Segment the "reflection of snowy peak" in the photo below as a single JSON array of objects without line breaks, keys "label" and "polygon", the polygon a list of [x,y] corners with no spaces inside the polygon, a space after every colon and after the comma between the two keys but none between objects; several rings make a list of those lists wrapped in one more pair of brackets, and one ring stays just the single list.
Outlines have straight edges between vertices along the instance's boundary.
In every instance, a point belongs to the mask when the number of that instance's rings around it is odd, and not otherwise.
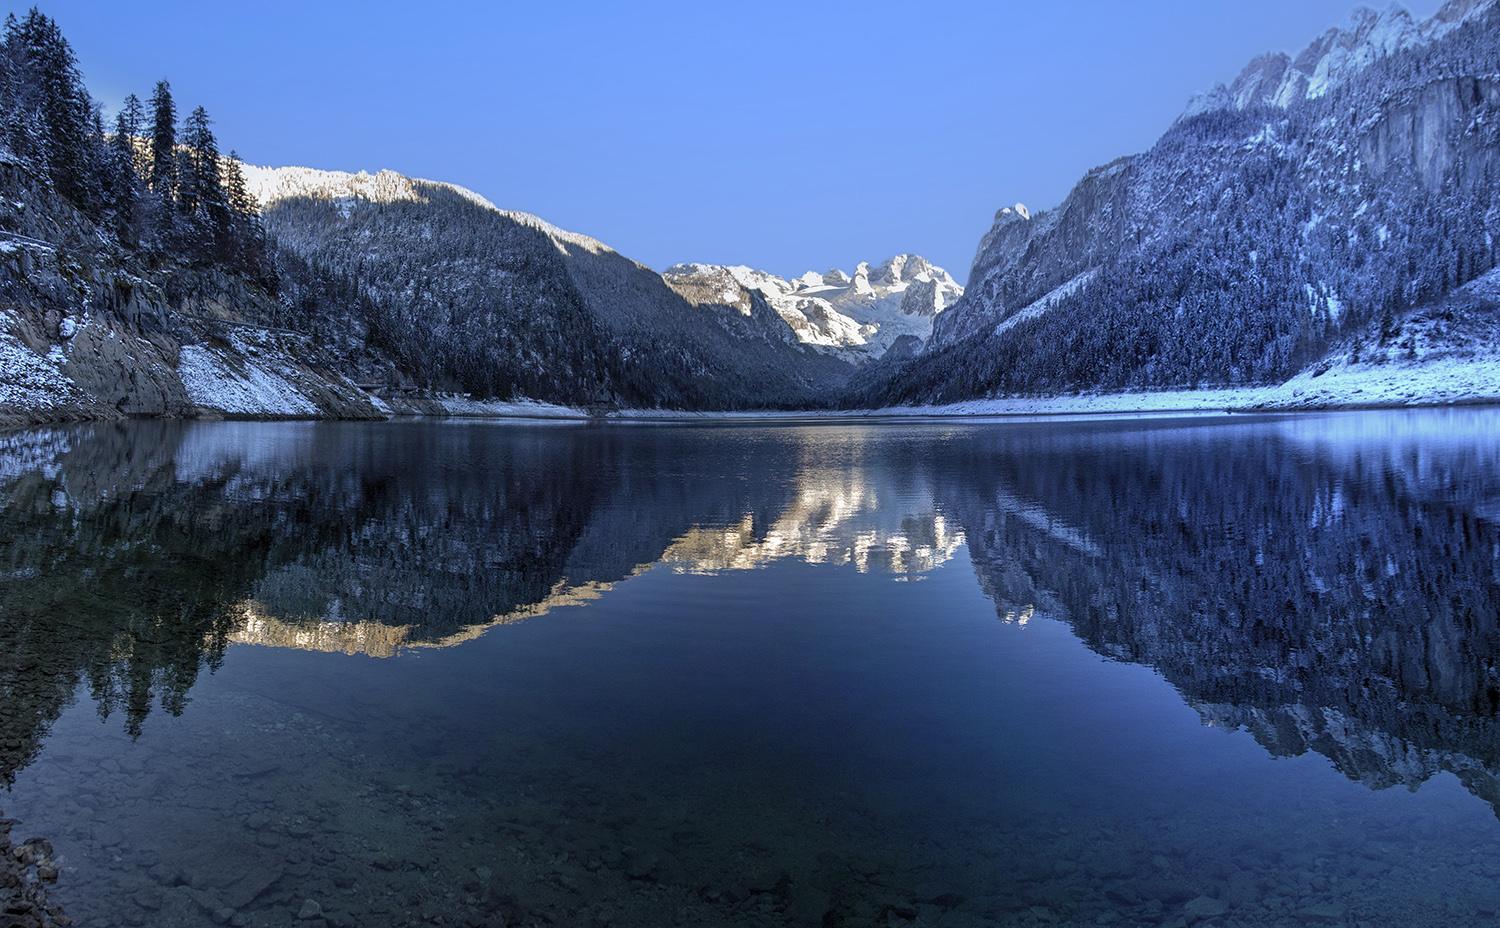
[{"label": "reflection of snowy peak", "polygon": [[766,523],[766,513],[747,513],[738,525],[697,525],[670,543],[660,558],[678,572],[699,573],[754,569],[780,558],[794,558],[810,564],[853,565],[859,570],[896,574],[910,580],[948,562],[964,542],[962,530],[929,505],[912,508],[901,503],[902,495],[889,486],[881,487],[872,475],[859,470],[810,468],[796,478],[796,495],[773,522]]},{"label": "reflection of snowy peak", "polygon": [[822,347],[856,362],[879,357],[904,335],[925,342],[931,333],[933,318],[962,296],[963,289],[945,270],[917,255],[899,255],[872,269],[868,263],[860,263],[852,276],[836,268],[822,274],[812,271],[790,281],[744,266],[730,267],[694,264],[676,265],[663,275],[676,287],[691,286],[721,290],[725,303],[749,306],[748,292],[732,300],[738,291],[759,290],[801,342]]},{"label": "reflection of snowy peak", "polygon": [[1419,47],[1442,37],[1479,12],[1491,6],[1494,0],[1450,0],[1429,20],[1417,24],[1406,10],[1394,4],[1381,13],[1362,6],[1354,11],[1346,28],[1331,28],[1294,57],[1281,53],[1266,54],[1253,60],[1228,87],[1221,84],[1210,91],[1196,95],[1185,110],[1184,117],[1221,109],[1242,110],[1266,104],[1284,108],[1299,100],[1318,97],[1376,61],[1403,50]]}]

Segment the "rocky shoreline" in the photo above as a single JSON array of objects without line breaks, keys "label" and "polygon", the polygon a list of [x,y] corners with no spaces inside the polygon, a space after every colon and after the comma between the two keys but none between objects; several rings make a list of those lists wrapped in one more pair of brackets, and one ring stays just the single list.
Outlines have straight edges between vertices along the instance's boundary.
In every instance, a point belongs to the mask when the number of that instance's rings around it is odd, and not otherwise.
[{"label": "rocky shoreline", "polygon": [[49,901],[47,887],[58,879],[59,868],[51,858],[53,847],[46,838],[30,838],[13,845],[11,835],[17,820],[0,817],[0,907],[0,928],[63,928],[72,924],[72,920],[65,915],[61,907]]}]

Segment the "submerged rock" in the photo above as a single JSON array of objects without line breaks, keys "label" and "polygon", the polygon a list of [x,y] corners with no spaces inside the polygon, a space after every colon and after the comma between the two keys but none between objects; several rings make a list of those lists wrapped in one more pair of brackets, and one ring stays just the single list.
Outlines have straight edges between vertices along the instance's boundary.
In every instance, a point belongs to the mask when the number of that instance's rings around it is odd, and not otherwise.
[{"label": "submerged rock", "polygon": [[60,928],[71,923],[60,906],[50,903],[46,884],[55,883],[58,877],[58,868],[51,860],[52,844],[45,838],[31,838],[18,846],[11,844],[10,831],[17,821],[0,816],[0,921],[8,928]]},{"label": "submerged rock", "polygon": [[1217,917],[1226,914],[1230,911],[1230,907],[1220,900],[1209,896],[1198,896],[1187,903],[1184,907],[1184,912],[1191,917],[1200,919]]}]

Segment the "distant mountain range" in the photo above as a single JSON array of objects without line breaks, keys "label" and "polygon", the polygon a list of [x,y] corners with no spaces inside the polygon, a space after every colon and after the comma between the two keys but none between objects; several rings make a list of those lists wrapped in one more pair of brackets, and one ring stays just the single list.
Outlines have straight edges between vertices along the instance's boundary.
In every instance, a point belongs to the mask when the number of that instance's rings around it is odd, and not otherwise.
[{"label": "distant mountain range", "polygon": [[933,317],[962,292],[952,278],[920,257],[901,256],[885,263],[873,276],[863,263],[853,277],[807,275],[796,285],[748,268],[676,267],[661,275],[587,236],[567,232],[528,214],[503,210],[469,190],[388,172],[351,174],[296,168],[246,168],[247,187],[261,206],[262,221],[281,252],[284,291],[296,309],[282,322],[295,328],[311,324],[346,333],[350,358],[368,353],[362,376],[387,382],[399,380],[493,396],[520,395],[569,404],[706,409],[809,405],[839,390],[857,365],[877,356],[902,336],[927,337]]},{"label": "distant mountain range", "polygon": [[919,350],[930,335],[934,319],[964,292],[945,270],[916,255],[898,255],[872,271],[867,263],[860,263],[852,276],[835,267],[822,275],[812,270],[791,281],[743,266],[730,267],[695,264],[675,265],[663,273],[669,284],[683,292],[718,292],[727,303],[748,308],[748,291],[757,290],[804,344],[820,346],[856,365],[880,357],[899,344],[898,355]]}]

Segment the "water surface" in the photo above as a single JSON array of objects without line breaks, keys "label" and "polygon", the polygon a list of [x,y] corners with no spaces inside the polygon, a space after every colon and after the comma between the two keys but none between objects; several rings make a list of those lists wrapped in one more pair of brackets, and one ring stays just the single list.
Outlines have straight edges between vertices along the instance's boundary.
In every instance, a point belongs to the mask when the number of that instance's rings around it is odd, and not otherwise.
[{"label": "water surface", "polygon": [[46,836],[62,873],[53,895],[81,925],[1045,925],[1495,925],[1500,907],[1500,671],[1500,413],[1466,410],[1136,421],[643,426],[458,422],[117,424],[0,434],[0,771],[13,785],[0,802],[21,837]]}]

